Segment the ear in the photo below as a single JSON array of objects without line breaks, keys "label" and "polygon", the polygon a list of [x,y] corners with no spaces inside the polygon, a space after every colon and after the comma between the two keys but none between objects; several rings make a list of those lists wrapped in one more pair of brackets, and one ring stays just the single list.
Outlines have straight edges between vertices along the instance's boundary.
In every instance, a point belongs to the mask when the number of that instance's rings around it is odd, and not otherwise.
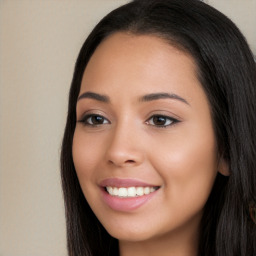
[{"label": "ear", "polygon": [[220,157],[218,164],[218,169],[217,169],[219,173],[225,176],[229,176],[230,174],[229,165],[227,161],[227,160],[222,157]]}]

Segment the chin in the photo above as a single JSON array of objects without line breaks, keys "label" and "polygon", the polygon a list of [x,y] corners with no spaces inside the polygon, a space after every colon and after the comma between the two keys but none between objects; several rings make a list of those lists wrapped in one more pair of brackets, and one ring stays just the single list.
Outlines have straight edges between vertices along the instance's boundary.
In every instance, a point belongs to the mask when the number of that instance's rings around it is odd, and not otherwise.
[{"label": "chin", "polygon": [[138,242],[149,240],[152,238],[149,234],[133,232],[109,232],[110,235],[120,241]]},{"label": "chin", "polygon": [[110,227],[106,227],[107,232],[113,237],[119,240],[124,241],[136,242],[148,240],[154,237],[155,232],[154,231],[149,229],[150,228],[144,228],[140,226],[136,227],[129,225],[129,227],[124,226],[120,225],[116,225],[114,228],[113,225]]}]

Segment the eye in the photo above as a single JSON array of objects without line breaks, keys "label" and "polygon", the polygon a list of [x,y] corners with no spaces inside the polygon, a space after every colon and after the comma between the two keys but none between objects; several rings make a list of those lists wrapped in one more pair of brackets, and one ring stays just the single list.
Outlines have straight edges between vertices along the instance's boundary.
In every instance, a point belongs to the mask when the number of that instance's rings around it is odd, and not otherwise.
[{"label": "eye", "polygon": [[178,122],[178,120],[171,117],[166,116],[162,115],[155,115],[151,117],[146,121],[146,125],[147,124],[159,127],[166,127]]},{"label": "eye", "polygon": [[85,125],[97,126],[99,125],[108,124],[110,123],[109,120],[108,120],[104,117],[100,115],[93,114],[89,114],[89,115],[84,116],[81,120],[77,121],[83,123]]}]

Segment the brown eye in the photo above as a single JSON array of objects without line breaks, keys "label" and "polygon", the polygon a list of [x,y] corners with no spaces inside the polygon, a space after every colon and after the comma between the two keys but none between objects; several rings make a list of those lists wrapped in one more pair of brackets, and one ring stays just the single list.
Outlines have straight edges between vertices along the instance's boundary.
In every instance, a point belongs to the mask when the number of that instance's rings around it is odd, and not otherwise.
[{"label": "brown eye", "polygon": [[96,114],[92,115],[86,115],[83,119],[78,122],[80,122],[86,125],[90,125],[95,126],[100,125],[107,124],[110,122],[107,119],[100,115],[95,115]]},{"label": "brown eye", "polygon": [[88,123],[96,125],[103,124],[105,119],[101,116],[95,116],[97,115],[93,116],[92,116],[88,118]]},{"label": "brown eye", "polygon": [[159,115],[155,115],[153,116],[149,119],[148,119],[146,123],[150,125],[156,126],[159,127],[166,127],[171,125],[179,121],[175,119],[167,116]]},{"label": "brown eye", "polygon": [[167,120],[168,121],[166,117],[158,116],[154,116],[152,122],[153,120],[154,125],[160,125],[161,126],[166,125]]}]

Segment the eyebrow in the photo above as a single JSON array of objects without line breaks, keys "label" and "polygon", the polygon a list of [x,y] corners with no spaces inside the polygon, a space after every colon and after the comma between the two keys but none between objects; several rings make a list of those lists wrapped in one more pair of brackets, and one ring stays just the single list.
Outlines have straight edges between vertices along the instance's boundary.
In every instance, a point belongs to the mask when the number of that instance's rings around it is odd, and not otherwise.
[{"label": "eyebrow", "polygon": [[77,101],[78,101],[85,98],[94,99],[101,102],[108,103],[110,102],[110,100],[108,96],[103,95],[96,93],[90,92],[86,92],[84,93],[79,96]]},{"label": "eyebrow", "polygon": [[162,93],[151,93],[153,94],[148,94],[141,97],[140,97],[139,101],[143,102],[154,101],[152,100],[167,99],[171,99],[178,100],[188,105],[191,105],[188,102],[188,101],[181,97],[176,94]]},{"label": "eyebrow", "polygon": [[[143,96],[139,98],[139,102],[147,102],[155,100],[164,99],[172,99],[180,101],[188,105],[190,105],[185,99],[181,97],[176,94],[162,93],[151,93],[153,94],[148,94]],[[92,92],[85,92],[79,96],[77,101],[78,101],[85,98],[93,99],[98,101],[106,103],[110,103],[110,99],[108,96]]]}]

